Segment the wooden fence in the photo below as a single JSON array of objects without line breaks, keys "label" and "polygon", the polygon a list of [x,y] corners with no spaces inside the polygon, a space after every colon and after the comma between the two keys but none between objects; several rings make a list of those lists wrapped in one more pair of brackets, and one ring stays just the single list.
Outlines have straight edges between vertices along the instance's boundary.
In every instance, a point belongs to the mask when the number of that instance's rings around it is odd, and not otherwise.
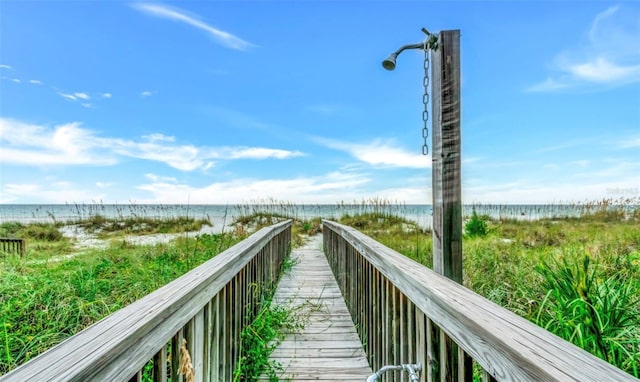
[{"label": "wooden fence", "polygon": [[0,238],[0,252],[9,253],[13,253],[18,254],[22,257],[24,257],[26,248],[26,244],[25,239],[15,238]]},{"label": "wooden fence", "polygon": [[187,381],[178,372],[182,350],[178,352],[185,338],[195,373],[195,381],[231,381],[241,351],[240,334],[257,312],[264,293],[278,279],[282,262],[290,250],[291,236],[291,220],[261,230],[240,243],[165,286],[109,316],[0,378],[1,382],[47,381],[141,381],[143,372],[152,373],[152,381]]},{"label": "wooden fence", "polygon": [[[379,370],[382,366],[406,363],[418,363],[422,364],[421,381],[474,381],[474,372],[484,381],[639,381],[632,376],[454,282],[386,247],[352,228],[324,220],[323,229],[325,252],[351,314],[373,370]],[[382,381],[400,381],[399,374],[386,373]],[[446,354],[453,354],[457,362],[450,362]],[[458,365],[453,371],[451,364]]]}]

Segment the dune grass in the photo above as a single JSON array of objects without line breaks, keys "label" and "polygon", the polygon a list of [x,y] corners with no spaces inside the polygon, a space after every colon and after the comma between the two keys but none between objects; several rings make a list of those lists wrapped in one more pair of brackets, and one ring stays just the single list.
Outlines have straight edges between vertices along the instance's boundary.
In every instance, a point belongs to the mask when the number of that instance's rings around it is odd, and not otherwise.
[{"label": "dune grass", "polygon": [[[463,240],[464,284],[476,292],[638,377],[640,360],[640,209],[616,208],[608,202],[585,204],[582,216],[566,218],[551,217],[537,220],[495,219],[476,214],[474,235],[467,232]],[[16,256],[3,256],[0,265],[0,375],[8,371],[101,318],[167,283],[260,228],[293,217],[293,245],[300,245],[307,236],[320,232],[321,219],[300,220],[293,204],[270,204],[242,207],[234,222],[235,229],[221,235],[202,235],[194,239],[183,238],[169,244],[139,247],[116,241],[107,249],[90,251],[81,257],[61,262],[28,263],[29,257],[45,257],[73,252],[73,242],[59,234],[60,223],[21,225],[17,223],[0,224],[0,236],[27,237],[29,241],[27,259],[21,259]],[[401,217],[403,208],[376,200],[372,205],[363,204],[360,208],[344,207],[340,222],[358,229],[389,247],[429,267],[432,263],[432,235],[413,222]],[[142,218],[116,223],[91,214],[89,221],[75,221],[112,238],[129,233],[177,231],[198,228],[205,222],[187,222],[178,218],[166,226],[147,222]]]},{"label": "dune grass", "polygon": [[[640,219],[637,209],[622,213],[618,210],[598,210],[582,217],[533,220],[497,219],[475,216],[486,224],[482,226],[483,235],[465,235],[463,242],[464,285],[487,298],[558,335],[637,377],[640,371]],[[340,222],[355,227],[384,244],[430,268],[432,264],[432,247],[431,234],[422,232],[410,223],[394,216],[364,214],[345,217]],[[467,222],[475,221],[472,216]]]},{"label": "dune grass", "polygon": [[95,249],[69,260],[53,262],[30,262],[17,256],[5,256],[0,264],[0,375],[25,362],[111,313],[140,298],[194,268],[240,240],[231,233],[214,235],[201,235],[196,238],[181,238],[169,244],[144,246],[112,245],[105,249]]}]

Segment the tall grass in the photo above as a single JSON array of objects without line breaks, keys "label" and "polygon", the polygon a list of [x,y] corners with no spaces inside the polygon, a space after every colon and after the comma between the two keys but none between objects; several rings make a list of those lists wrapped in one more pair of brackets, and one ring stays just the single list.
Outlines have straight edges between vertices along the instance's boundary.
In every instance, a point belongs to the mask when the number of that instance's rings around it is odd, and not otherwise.
[{"label": "tall grass", "polygon": [[[466,235],[463,240],[464,284],[476,292],[573,343],[635,376],[639,376],[640,352],[640,210],[633,206],[612,206],[606,202],[585,206],[585,216],[534,220],[520,219],[490,219],[486,216],[472,216],[469,221],[476,225],[482,220],[484,235]],[[354,227],[388,246],[428,267],[432,267],[432,248],[431,235],[424,233],[399,217],[371,214],[344,216],[341,222]]]},{"label": "tall grass", "polygon": [[7,372],[102,318],[153,291],[197,266],[239,240],[230,234],[215,235],[202,235],[195,239],[182,239],[170,244],[137,247],[114,245],[104,250],[94,250],[89,254],[66,261],[41,264],[28,264],[24,259],[6,259],[0,266],[0,345],[0,375]]}]

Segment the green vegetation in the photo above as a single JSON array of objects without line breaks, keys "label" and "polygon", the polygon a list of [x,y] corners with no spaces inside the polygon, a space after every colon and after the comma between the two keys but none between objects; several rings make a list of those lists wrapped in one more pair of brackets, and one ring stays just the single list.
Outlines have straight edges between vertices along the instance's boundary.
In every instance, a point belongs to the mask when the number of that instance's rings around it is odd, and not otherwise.
[{"label": "green vegetation", "polygon": [[128,217],[121,219],[110,219],[100,215],[93,215],[87,220],[77,222],[78,226],[84,228],[87,232],[100,234],[97,237],[104,238],[108,238],[113,236],[114,234],[125,235],[133,234],[138,235],[164,233],[175,233],[199,231],[205,225],[211,225],[208,219],[203,218],[199,219],[181,216],[162,219],[158,219],[146,217]]},{"label": "green vegetation", "polygon": [[[464,284],[476,292],[636,376],[640,376],[640,211],[631,204],[619,206],[611,201],[582,204],[582,217],[544,218],[539,220],[491,219],[474,211],[464,226],[463,252],[464,260]],[[262,227],[293,218],[293,246],[302,244],[306,237],[321,232],[321,219],[301,220],[294,204],[269,202],[240,207],[231,232],[218,235],[201,235],[191,240],[185,235],[169,244],[150,246],[134,246],[122,240],[128,234],[196,231],[209,221],[169,217],[166,222],[143,218],[106,219],[92,209],[74,224],[112,242],[108,248],[86,250],[82,255],[61,261],[39,261],[74,253],[73,241],[63,236],[60,222],[30,224],[0,223],[0,236],[28,238],[26,259],[0,253],[0,375],[6,372],[77,332],[99,319],[167,283]],[[339,205],[340,222],[358,229],[389,247],[429,267],[432,263],[432,237],[414,222],[403,218],[403,207],[378,199],[360,204]],[[268,355],[278,337],[278,328],[291,329],[299,324],[297,313],[271,304],[271,299],[265,301],[256,319],[241,335],[245,352],[234,379],[247,380],[263,373],[273,380],[279,365],[268,363]],[[562,207],[551,206],[549,211],[539,211],[541,215],[551,216]]]},{"label": "green vegetation", "polygon": [[[73,240],[64,236],[60,230],[65,226],[54,218],[52,223],[0,223],[0,236],[26,238],[28,242],[25,259],[13,254],[0,254],[0,376],[108,315],[166,284],[245,238],[253,231],[286,218],[258,214],[241,218],[232,232],[211,235],[204,234],[191,238],[182,235],[168,244],[137,246],[124,240],[125,236],[132,234],[175,233],[199,230],[209,220],[180,217],[168,217],[164,219],[138,217],[109,219],[91,210],[86,221],[79,219],[71,223],[87,232],[97,233],[98,237],[110,239],[108,247],[103,249],[85,249],[79,254],[73,245]],[[238,372],[242,379],[259,371],[272,375],[277,371],[277,364],[264,365],[277,338],[273,337],[278,329],[292,329],[301,323],[297,313],[286,307],[273,305],[268,299],[254,322],[243,335],[244,348],[249,349],[241,364],[244,368]],[[312,235],[320,231],[320,218],[305,222],[296,220],[293,226],[293,242],[300,244],[307,235]],[[289,260],[283,264],[283,272],[293,266]],[[258,333],[253,338],[249,333]]]},{"label": "green vegetation", "polygon": [[487,217],[479,217],[474,208],[471,218],[465,225],[465,234],[469,237],[485,237],[488,233],[487,222],[486,224]]},{"label": "green vegetation", "polygon": [[[24,260],[15,255],[3,256],[0,265],[0,375],[5,373],[95,322],[185,273],[239,241],[237,237],[230,234],[202,235],[192,239],[183,236],[169,244],[142,246],[136,246],[115,242],[108,248],[88,250],[80,256],[62,261],[41,262],[32,260],[34,248],[48,241],[49,235],[36,238],[32,233],[28,255]],[[54,232],[58,224],[43,225],[39,224],[29,225],[3,224],[0,229],[26,235],[32,232]],[[70,252],[72,247],[65,237],[51,242]]]},{"label": "green vegetation", "polygon": [[[249,325],[241,333],[241,345],[242,353],[235,371],[233,381],[258,381],[260,377],[264,375],[271,381],[275,382],[279,380],[278,375],[282,370],[281,365],[277,362],[269,359],[271,354],[285,337],[285,331],[295,331],[304,327],[298,310],[285,305],[278,305],[273,303],[273,295],[277,282],[268,288],[265,299],[261,304],[260,309]],[[289,258],[283,263],[281,275],[289,272],[293,264]]]},{"label": "green vegetation", "polygon": [[[558,335],[635,376],[639,377],[640,353],[640,209],[614,208],[610,204],[602,203],[589,209],[590,213],[583,217],[546,219],[532,221],[511,219],[499,220],[476,216],[476,221],[485,223],[481,229],[477,223],[466,224],[465,229],[467,234],[463,241],[464,271],[464,284],[476,292]],[[403,254],[429,267],[432,263],[431,237],[421,232],[409,222],[393,216],[377,215],[343,217],[340,222],[350,225]],[[485,235],[470,234],[472,229],[476,233],[484,231]]]},{"label": "green vegetation", "polygon": [[0,223],[0,237],[17,238],[23,238],[27,240],[27,257],[35,255],[39,257],[50,257],[56,255],[62,255],[70,253],[74,250],[71,242],[68,238],[64,237],[60,229],[61,225],[54,223],[37,223],[23,224],[16,222]]}]

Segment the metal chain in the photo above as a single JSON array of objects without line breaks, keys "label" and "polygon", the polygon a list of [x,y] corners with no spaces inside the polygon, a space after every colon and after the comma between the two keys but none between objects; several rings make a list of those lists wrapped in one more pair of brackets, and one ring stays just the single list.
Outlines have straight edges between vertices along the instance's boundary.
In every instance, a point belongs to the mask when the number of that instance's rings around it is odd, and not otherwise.
[{"label": "metal chain", "polygon": [[424,108],[422,113],[423,125],[422,134],[424,142],[422,148],[422,155],[428,155],[429,151],[427,142],[428,134],[428,126],[427,126],[429,115],[428,109],[429,97],[429,66],[430,62],[429,60],[429,56],[428,37],[424,42],[424,73],[423,84],[424,88],[423,101]]}]

